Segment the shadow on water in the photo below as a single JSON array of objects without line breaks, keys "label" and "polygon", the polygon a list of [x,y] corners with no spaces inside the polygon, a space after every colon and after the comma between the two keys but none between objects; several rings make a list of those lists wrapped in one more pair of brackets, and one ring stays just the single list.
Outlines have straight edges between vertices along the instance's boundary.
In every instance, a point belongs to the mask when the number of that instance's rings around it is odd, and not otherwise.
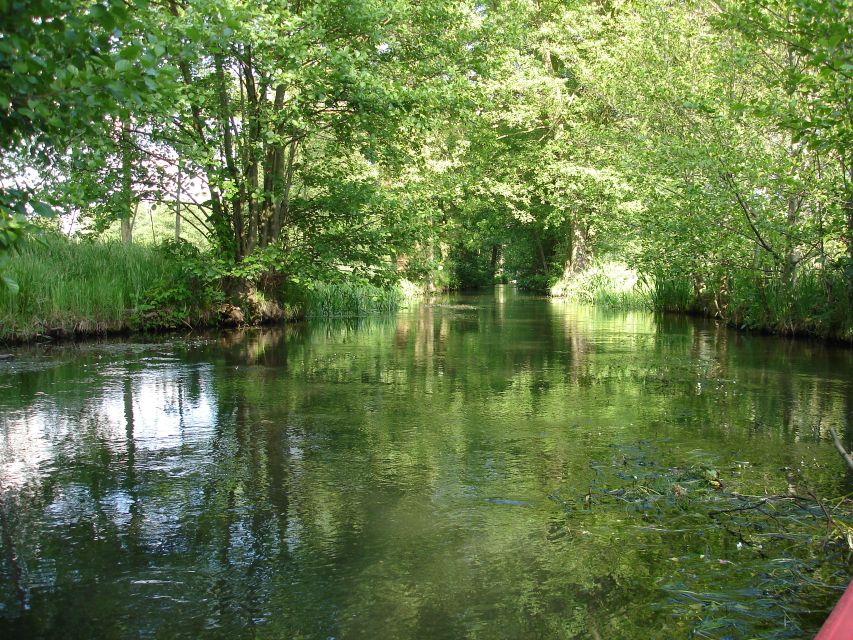
[{"label": "shadow on water", "polygon": [[[853,445],[853,351],[737,333],[703,322],[636,312],[615,313],[524,296],[502,287],[494,293],[449,297],[386,316],[239,331],[145,344],[103,343],[25,353],[0,371],[0,521],[3,533],[0,572],[0,635],[11,638],[240,637],[563,637],[656,638],[687,637],[696,621],[674,613],[664,585],[671,573],[670,556],[712,553],[737,562],[736,551],[725,537],[673,540],[660,533],[639,536],[619,510],[578,517],[553,496],[584,497],[606,467],[639,442],[662,468],[713,463],[729,487],[747,492],[785,493],[787,466],[824,497],[840,496],[853,487],[825,433],[835,425]],[[828,611],[835,595],[829,591],[822,602]],[[813,618],[802,620],[803,629],[813,632]]]}]

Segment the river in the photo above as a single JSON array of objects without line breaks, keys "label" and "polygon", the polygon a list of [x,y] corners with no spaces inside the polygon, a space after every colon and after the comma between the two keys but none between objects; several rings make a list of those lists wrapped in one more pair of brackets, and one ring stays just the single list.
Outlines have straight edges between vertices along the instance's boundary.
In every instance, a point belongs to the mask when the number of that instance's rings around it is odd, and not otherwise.
[{"label": "river", "polygon": [[[851,480],[825,432],[833,426],[849,441],[853,430],[853,349],[735,332],[706,321],[582,307],[521,294],[500,286],[491,294],[453,296],[383,317],[312,322],[270,329],[20,348],[14,362],[0,363],[0,525],[3,534],[0,573],[0,638],[609,638],[802,637],[816,630],[840,592],[817,588],[802,611],[766,585],[781,577],[752,539],[700,520],[688,528],[673,528],[661,499],[690,517],[690,497],[714,489],[758,496],[784,494],[791,481],[826,499],[853,491]],[[650,499],[626,501],[641,489]]]}]

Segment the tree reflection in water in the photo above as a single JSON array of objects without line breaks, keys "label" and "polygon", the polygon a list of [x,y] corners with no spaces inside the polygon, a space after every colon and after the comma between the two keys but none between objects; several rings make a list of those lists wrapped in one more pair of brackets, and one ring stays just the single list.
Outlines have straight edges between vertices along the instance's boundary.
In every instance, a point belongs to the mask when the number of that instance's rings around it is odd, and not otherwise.
[{"label": "tree reflection in water", "polygon": [[836,496],[851,488],[842,463],[824,437],[829,425],[853,436],[852,352],[814,344],[738,334],[687,319],[615,313],[527,298],[502,289],[497,296],[471,296],[384,317],[335,321],[144,344],[109,343],[27,351],[0,373],[0,524],[3,530],[0,630],[2,637],[297,637],[316,638],[431,637],[686,637],[696,620],[674,613],[660,581],[671,571],[670,556],[726,551],[731,541],[688,539],[674,544],[664,534],[637,536],[619,511],[597,513],[595,525],[569,516],[555,495],[582,497],[596,480],[596,463],[611,460],[620,447],[650,442],[665,467],[711,458],[723,469],[740,469],[725,481],[745,491],[784,492],[786,480],[779,467],[797,468],[822,495]]}]

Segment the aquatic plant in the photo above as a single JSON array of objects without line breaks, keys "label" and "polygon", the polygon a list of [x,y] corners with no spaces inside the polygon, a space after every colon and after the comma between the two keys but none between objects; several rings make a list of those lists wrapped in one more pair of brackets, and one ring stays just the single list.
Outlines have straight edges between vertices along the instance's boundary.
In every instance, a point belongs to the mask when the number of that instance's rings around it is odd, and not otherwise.
[{"label": "aquatic plant", "polygon": [[772,639],[809,637],[820,626],[826,611],[850,581],[853,570],[853,501],[847,496],[829,498],[817,496],[794,469],[782,469],[777,483],[788,488],[784,493],[746,493],[743,477],[747,462],[719,469],[710,458],[704,463],[669,467],[657,461],[664,454],[643,443],[636,447],[615,448],[610,462],[590,463],[596,474],[586,494],[567,499],[556,494],[551,497],[563,506],[571,523],[581,519],[585,528],[593,526],[589,519],[601,514],[609,524],[616,515],[650,548],[666,549],[668,568],[654,581],[660,597],[654,606],[677,617],[692,637],[718,639],[737,637]]},{"label": "aquatic plant", "polygon": [[853,306],[843,303],[847,295],[845,278],[840,271],[827,271],[803,270],[797,278],[788,283],[773,275],[735,274],[708,280],[671,274],[655,276],[651,293],[652,305],[655,310],[694,313],[716,317],[738,328],[763,330],[786,334],[805,334],[853,341]]},{"label": "aquatic plant", "polygon": [[392,311],[398,308],[404,297],[403,291],[398,287],[381,287],[363,282],[334,282],[328,283],[315,281],[308,284],[304,289],[304,306],[305,314],[310,317],[351,317]]}]

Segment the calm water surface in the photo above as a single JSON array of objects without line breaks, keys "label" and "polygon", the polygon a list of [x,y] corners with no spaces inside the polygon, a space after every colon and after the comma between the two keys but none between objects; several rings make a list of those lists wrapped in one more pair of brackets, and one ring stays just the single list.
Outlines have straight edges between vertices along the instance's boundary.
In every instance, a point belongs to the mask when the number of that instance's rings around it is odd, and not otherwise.
[{"label": "calm water surface", "polygon": [[[739,589],[737,541],[714,535],[681,535],[644,529],[629,514],[583,507],[583,497],[613,469],[647,461],[664,466],[706,465],[719,469],[727,485],[757,493],[786,491],[785,467],[797,469],[824,496],[840,496],[852,489],[840,458],[825,436],[830,425],[853,437],[853,352],[840,347],[738,334],[702,322],[556,304],[498,288],[494,295],[458,296],[437,307],[424,305],[391,316],[141,343],[100,343],[20,350],[15,363],[0,363],[0,638],[688,638],[703,613],[673,596],[673,585],[689,585],[700,561],[721,560],[719,580]],[[829,592],[802,628],[813,631],[839,594]]]}]

